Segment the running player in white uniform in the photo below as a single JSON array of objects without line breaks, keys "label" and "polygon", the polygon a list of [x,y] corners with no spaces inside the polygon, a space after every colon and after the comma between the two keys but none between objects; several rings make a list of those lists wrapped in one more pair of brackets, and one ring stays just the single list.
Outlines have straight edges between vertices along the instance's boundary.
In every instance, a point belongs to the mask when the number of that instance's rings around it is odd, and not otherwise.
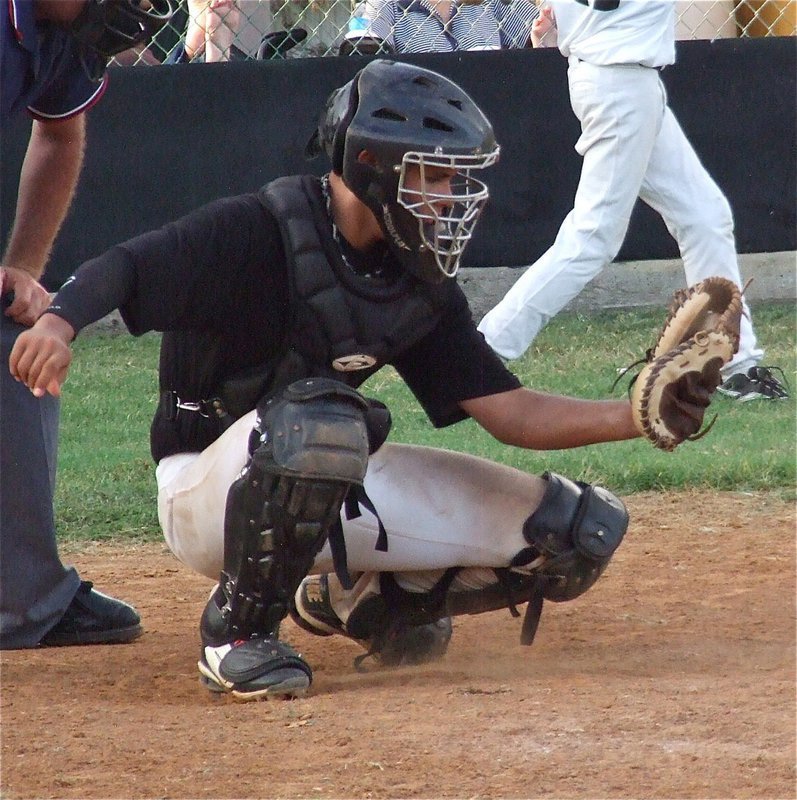
[{"label": "running player in white uniform", "polygon": [[[568,75],[571,105],[583,128],[575,149],[584,159],[573,209],[563,221],[554,244],[517,281],[498,304],[482,320],[478,327],[492,348],[506,359],[520,357],[544,326],[616,257],[625,237],[637,196],[659,213],[679,245],[688,286],[712,275],[721,275],[741,285],[735,242],[733,217],[728,201],[704,168],[669,107],[659,70],[675,61],[673,0],[552,0],[535,26],[538,40],[544,33],[546,45],[554,33],[561,53],[569,58]],[[786,396],[769,369],[756,366],[762,357],[749,316],[742,319],[740,351],[724,371],[726,393],[745,399]]]}]

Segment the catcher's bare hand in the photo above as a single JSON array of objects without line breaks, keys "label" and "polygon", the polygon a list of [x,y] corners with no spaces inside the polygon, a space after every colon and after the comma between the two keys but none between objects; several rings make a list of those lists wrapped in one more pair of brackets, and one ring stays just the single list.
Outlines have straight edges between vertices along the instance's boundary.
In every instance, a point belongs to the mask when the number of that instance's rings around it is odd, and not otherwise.
[{"label": "catcher's bare hand", "polygon": [[30,273],[22,269],[11,267],[0,267],[0,295],[7,295],[13,292],[13,300],[4,313],[18,323],[27,326],[32,326],[44,310],[50,305],[51,295]]},{"label": "catcher's bare hand", "polygon": [[52,314],[45,314],[35,326],[19,335],[12,350],[9,361],[9,368],[13,377],[27,386],[36,397],[42,397],[47,393],[59,398],[72,358],[69,342],[74,338],[74,330],[66,321]]}]

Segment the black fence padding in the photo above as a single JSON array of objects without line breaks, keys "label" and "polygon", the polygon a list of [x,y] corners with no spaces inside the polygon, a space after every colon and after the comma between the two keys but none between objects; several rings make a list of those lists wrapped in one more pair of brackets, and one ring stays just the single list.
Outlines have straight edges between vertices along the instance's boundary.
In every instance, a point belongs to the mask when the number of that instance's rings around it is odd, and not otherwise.
[{"label": "black fence padding", "polygon": [[[55,247],[46,284],[55,289],[83,261],[132,236],[165,223],[216,197],[249,191],[280,175],[307,172],[322,174],[328,168],[323,156],[308,163],[303,152],[327,95],[369,61],[366,57],[337,57],[123,68],[112,68],[110,85],[104,99],[90,112],[87,155],[79,190]],[[672,107],[707,168],[730,199],[736,219],[739,252],[770,252],[795,249],[795,40],[788,38],[679,42],[678,63],[662,72]],[[565,60],[555,49],[413,55],[401,58],[446,74],[469,91],[493,122],[502,150],[500,163],[486,172],[492,196],[467,253],[466,266],[517,266],[531,263],[553,242],[560,224],[571,207],[582,161],[573,148],[580,130],[569,104]],[[29,122],[20,118],[3,129],[0,198],[3,245],[13,218],[19,169],[27,142]],[[659,216],[639,203],[620,260],[677,257],[677,249]]]}]

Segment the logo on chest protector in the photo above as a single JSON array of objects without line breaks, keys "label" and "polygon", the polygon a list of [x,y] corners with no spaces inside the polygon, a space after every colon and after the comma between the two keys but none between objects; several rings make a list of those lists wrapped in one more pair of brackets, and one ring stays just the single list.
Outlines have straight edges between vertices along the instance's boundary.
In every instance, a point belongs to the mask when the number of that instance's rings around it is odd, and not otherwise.
[{"label": "logo on chest protector", "polygon": [[377,359],[371,355],[365,354],[351,354],[336,358],[332,361],[332,365],[335,370],[341,372],[347,372],[365,369],[372,367],[377,364]]}]

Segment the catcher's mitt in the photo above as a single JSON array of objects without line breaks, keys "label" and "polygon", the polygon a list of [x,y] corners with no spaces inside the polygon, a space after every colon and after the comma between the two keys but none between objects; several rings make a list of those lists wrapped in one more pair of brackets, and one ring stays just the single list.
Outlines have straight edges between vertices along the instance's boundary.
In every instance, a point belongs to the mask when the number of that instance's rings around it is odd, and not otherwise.
[{"label": "catcher's mitt", "polygon": [[710,277],[686,290],[675,292],[667,318],[656,343],[647,353],[645,365],[633,383],[631,397],[633,417],[637,429],[658,448],[670,451],[685,440],[694,440],[706,434],[713,423],[700,433],[704,415],[714,392],[721,382],[720,368],[731,360],[739,345],[741,316],[743,312],[741,290],[732,281],[719,277]]}]

